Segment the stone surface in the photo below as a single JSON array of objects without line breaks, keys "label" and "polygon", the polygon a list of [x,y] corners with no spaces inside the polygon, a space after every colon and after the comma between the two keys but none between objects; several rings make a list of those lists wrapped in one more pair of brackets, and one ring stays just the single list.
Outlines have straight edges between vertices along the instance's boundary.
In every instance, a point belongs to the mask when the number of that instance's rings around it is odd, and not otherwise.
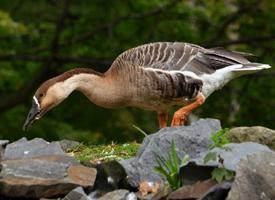
[{"label": "stone surface", "polygon": [[2,161],[2,170],[0,174],[0,194],[4,196],[14,197],[37,198],[45,197],[46,198],[63,196],[78,186],[88,188],[93,186],[96,176],[96,171],[95,169],[82,166],[71,157],[63,155],[53,155],[49,156],[42,156],[35,158],[31,158],[8,160]]},{"label": "stone surface", "polygon": [[119,190],[115,190],[104,195],[98,198],[98,200],[126,200],[128,195],[130,194],[128,190],[122,189],[117,189]]},{"label": "stone surface", "polygon": [[271,149],[275,150],[275,130],[270,129],[265,127],[259,126],[254,126],[252,127],[238,127],[230,129],[229,133],[228,131],[228,136],[230,140],[231,141],[236,143],[247,142],[254,142],[266,145],[270,147]]},{"label": "stone surface", "polygon": [[274,200],[275,198],[275,152],[261,152],[254,155],[249,156],[248,159],[240,161],[237,167],[235,180],[230,191],[228,195],[227,200],[250,200],[254,199],[265,200]]},{"label": "stone surface", "polygon": [[146,180],[155,182],[162,180],[160,176],[154,172],[153,168],[157,165],[155,159],[155,153],[162,155],[167,156],[167,152],[169,152],[171,147],[171,142],[174,141],[178,155],[182,157],[187,154],[192,158],[196,158],[201,152],[206,152],[210,143],[211,143],[210,136],[214,133],[221,129],[220,122],[215,119],[201,119],[201,120],[194,122],[189,126],[185,126],[172,128],[166,128],[162,129],[158,132],[150,135],[145,138],[141,147],[136,157],[126,160],[120,162],[125,169],[127,174],[127,178],[131,186],[137,187],[139,182]]},{"label": "stone surface", "polygon": [[188,200],[193,199],[197,199],[199,198],[212,187],[217,184],[216,183],[216,182],[211,179],[206,180],[201,182],[198,182],[192,185],[184,186],[174,191],[168,195],[167,199],[173,200],[180,199],[186,199]]},{"label": "stone surface", "polygon": [[9,143],[9,140],[0,140],[0,160],[2,160],[6,145]]},{"label": "stone surface", "polygon": [[63,198],[61,199],[64,200],[90,200],[90,199],[84,191],[82,187],[78,187],[74,189],[70,192]]},{"label": "stone surface", "polygon": [[225,182],[218,184],[212,187],[197,200],[225,200],[227,196],[229,191],[231,188],[232,183],[230,182]]},{"label": "stone surface", "polygon": [[80,145],[80,143],[76,141],[64,139],[60,141],[56,141],[60,144],[61,147],[64,152],[68,152],[70,150]]},{"label": "stone surface", "polygon": [[29,141],[27,141],[25,137],[13,143],[7,145],[4,155],[4,159],[1,163],[2,169],[0,175],[0,196],[22,198],[45,198],[60,197],[65,195],[75,188],[79,186],[89,189],[93,187],[97,174],[96,169],[85,167],[72,157],[68,156],[62,149],[59,142],[52,142],[50,143],[42,139],[37,138]]},{"label": "stone surface", "polygon": [[0,146],[5,147],[8,143],[9,145],[9,140],[0,140]]},{"label": "stone surface", "polygon": [[197,164],[195,165],[202,166],[212,166],[223,167],[229,170],[235,171],[237,166],[237,165],[241,159],[246,159],[248,155],[251,155],[259,152],[266,151],[272,151],[267,146],[256,143],[248,142],[245,143],[239,143],[241,144],[232,143],[224,145],[224,149],[220,148],[215,148],[210,151],[211,152],[215,152],[217,156],[218,154],[223,160],[223,164],[221,164],[218,160],[216,161],[210,161],[205,164],[204,162],[204,158],[208,151],[204,152],[203,152],[195,158],[190,160],[190,162],[193,162]]},{"label": "stone surface", "polygon": [[51,155],[65,155],[65,153],[58,142],[52,142],[50,143],[40,138],[36,138],[28,141],[26,138],[22,138],[22,139],[7,145],[3,156],[3,160],[17,159],[26,158],[30,158],[34,156]]},{"label": "stone surface", "polygon": [[90,162],[83,162],[81,163],[85,166],[92,167],[96,168],[97,172],[97,176],[96,181],[94,185],[94,193],[88,195],[92,197],[90,198],[97,198],[108,192],[121,188],[128,189],[130,190],[131,188],[128,183],[126,179],[126,173],[124,169],[118,161],[112,160],[114,161],[109,161],[101,163],[96,165]]}]

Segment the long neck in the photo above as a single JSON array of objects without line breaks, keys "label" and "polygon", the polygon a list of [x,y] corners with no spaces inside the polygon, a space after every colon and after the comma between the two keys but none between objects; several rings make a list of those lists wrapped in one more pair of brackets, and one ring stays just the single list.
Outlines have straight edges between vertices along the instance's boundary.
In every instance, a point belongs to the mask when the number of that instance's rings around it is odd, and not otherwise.
[{"label": "long neck", "polygon": [[123,98],[120,92],[122,90],[120,90],[116,81],[108,76],[100,74],[94,73],[79,73],[73,75],[69,77],[63,82],[64,86],[64,88],[68,88],[68,93],[70,93],[75,90],[82,92],[89,100],[98,105],[104,107],[110,108],[121,107],[123,104]]}]

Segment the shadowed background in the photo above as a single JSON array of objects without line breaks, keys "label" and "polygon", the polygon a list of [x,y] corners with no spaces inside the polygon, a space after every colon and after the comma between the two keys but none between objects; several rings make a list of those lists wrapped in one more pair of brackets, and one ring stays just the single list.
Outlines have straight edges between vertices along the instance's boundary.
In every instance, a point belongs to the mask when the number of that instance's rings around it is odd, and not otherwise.
[{"label": "shadowed background", "polygon": [[260,125],[275,129],[275,23],[275,2],[266,0],[226,0],[222,1],[208,0],[138,0],[134,1],[126,0],[112,0],[108,1],[94,0],[71,1],[67,0],[12,0],[0,0],[0,138],[14,140],[25,136],[29,138],[40,137],[48,140],[71,139],[93,143],[113,141],[120,142],[131,140],[141,140],[144,136],[132,126],[136,125],[149,134],[159,129],[155,113],[131,108],[116,110],[111,110],[98,107],[90,103],[82,94],[75,92],[69,98],[38,121],[30,131],[26,133],[22,132],[22,126],[31,104],[32,96],[39,85],[44,81],[74,67],[89,67],[102,72],[106,71],[114,59],[123,51],[141,44],[158,41],[179,41],[193,43],[208,47],[223,46],[232,50],[252,52],[259,57],[252,58],[253,61],[273,65],[273,69],[239,78],[234,80],[208,98],[205,104],[193,113],[198,117],[208,117],[220,119],[224,127]]}]

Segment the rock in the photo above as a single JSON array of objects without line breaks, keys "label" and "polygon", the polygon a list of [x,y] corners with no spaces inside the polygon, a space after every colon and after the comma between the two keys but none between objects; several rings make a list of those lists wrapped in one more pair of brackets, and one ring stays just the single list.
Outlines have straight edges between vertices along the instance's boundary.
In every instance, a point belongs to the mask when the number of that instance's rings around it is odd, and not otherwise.
[{"label": "rock", "polygon": [[216,161],[210,161],[205,164],[204,162],[204,158],[208,151],[204,152],[203,152],[196,158],[190,160],[190,162],[194,162],[196,165],[201,166],[206,166],[223,167],[229,170],[235,171],[237,166],[237,165],[241,159],[246,159],[248,155],[251,155],[259,152],[266,151],[272,151],[266,146],[257,143],[247,142],[245,143],[239,143],[241,144],[232,143],[224,145],[224,148],[215,148],[208,152],[213,152],[220,156],[223,160],[223,164],[221,164],[218,160]]},{"label": "rock", "polygon": [[132,192],[128,194],[126,198],[126,200],[137,200],[137,195],[136,197],[135,193]]},{"label": "rock", "polygon": [[2,147],[6,147],[7,144],[9,144],[9,140],[0,140],[0,146]]},{"label": "rock", "polygon": [[157,164],[155,160],[155,153],[162,155],[167,156],[167,152],[169,152],[171,147],[171,142],[174,141],[178,155],[182,158],[187,154],[192,158],[196,158],[201,152],[206,152],[210,143],[212,143],[210,139],[211,134],[216,132],[221,129],[220,122],[215,119],[200,119],[199,121],[193,122],[190,126],[186,126],[170,128],[166,128],[162,129],[158,132],[150,135],[145,138],[141,147],[138,152],[136,157],[126,160],[120,161],[126,171],[128,181],[132,187],[137,187],[139,182],[146,180],[155,182],[157,181],[161,181],[162,179],[158,174],[154,173],[153,169]]},{"label": "rock", "polygon": [[225,200],[231,187],[232,183],[230,182],[222,182],[224,183],[217,184],[209,189],[206,193],[205,193],[197,200]]},{"label": "rock", "polygon": [[[232,143],[224,145],[224,148],[215,148],[210,151],[206,150],[205,152],[201,152],[197,157],[190,159],[188,164],[180,168],[180,176],[182,179],[183,185],[188,185],[193,184],[199,181],[205,180],[211,178],[213,169],[217,167],[223,167],[229,170],[235,171],[237,165],[241,159],[245,159],[249,155],[251,155],[263,151],[272,151],[268,147],[257,143],[247,142],[249,143],[244,143],[238,144]],[[218,158],[216,161],[210,161],[204,164],[205,155],[209,152],[214,153],[222,159],[224,163],[220,163]]]},{"label": "rock", "polygon": [[17,159],[26,158],[30,158],[35,156],[50,155],[65,155],[65,153],[58,142],[52,142],[50,143],[40,138],[36,138],[29,141],[25,138],[22,138],[22,139],[7,145],[3,156],[3,160]]},{"label": "rock", "polygon": [[120,190],[115,190],[104,195],[97,199],[100,200],[126,200],[128,195],[130,194],[128,190],[122,189],[118,189]]},{"label": "rock", "polygon": [[122,165],[117,161],[113,160],[114,161],[109,161],[96,166],[99,174],[100,172],[100,177],[97,179],[96,186],[108,185],[113,189],[123,188],[127,188],[130,189],[128,184],[126,180],[127,175]]},{"label": "rock", "polygon": [[143,199],[145,200],[150,199],[150,200],[152,199],[156,200],[163,199],[171,192],[171,188],[168,186],[158,182],[150,182],[144,181],[140,183],[138,188],[138,192],[136,192],[138,199]]},{"label": "rock", "polygon": [[184,185],[190,185],[196,183],[196,182],[206,180],[212,178],[212,171],[216,168],[215,166],[211,166],[197,165],[197,164],[193,162],[189,162],[188,164],[183,167],[180,168],[180,176],[182,179],[183,186]]},{"label": "rock", "polygon": [[83,162],[81,163],[85,166],[92,167],[96,168],[97,172],[97,176],[96,181],[94,185],[94,191],[91,195],[90,193],[91,198],[97,198],[108,192],[121,188],[128,189],[130,190],[131,188],[128,183],[126,179],[127,174],[126,173],[124,169],[118,161],[113,160],[111,161],[103,162],[99,164],[94,164],[90,162]]},{"label": "rock", "polygon": [[84,191],[82,187],[78,187],[74,189],[70,192],[63,198],[61,199],[64,200],[90,200],[89,196],[87,196],[87,195]]},{"label": "rock", "polygon": [[261,152],[250,156],[246,159],[240,161],[237,167],[235,180],[230,191],[228,195],[227,200],[253,200],[251,199],[271,200],[275,199],[275,152]]},{"label": "rock", "polygon": [[2,160],[6,145],[9,143],[9,140],[0,140],[0,160]]},{"label": "rock", "polygon": [[175,191],[174,191],[168,195],[167,199],[171,200],[182,199],[182,200],[186,199],[190,200],[191,199],[197,199],[199,198],[207,191],[213,186],[216,185],[216,182],[211,179],[209,179],[204,181],[195,183],[196,184],[181,187]]},{"label": "rock", "polygon": [[83,166],[76,160],[72,157],[69,156],[63,151],[59,142],[52,142],[50,143],[42,139],[38,138],[28,141],[25,137],[13,143],[8,144],[5,150],[1,164],[0,181],[0,197],[10,198],[29,199],[62,197],[72,191],[71,195],[72,196],[77,192],[81,193],[80,189],[73,191],[72,190],[77,187],[80,186],[88,190],[91,190],[94,184],[97,174],[96,169]]},{"label": "rock", "polygon": [[266,145],[270,147],[271,149],[275,150],[275,130],[270,129],[265,127],[259,126],[254,126],[252,127],[238,127],[230,129],[230,130],[228,133],[229,140],[236,143],[249,142],[254,142]]},{"label": "rock", "polygon": [[80,143],[76,141],[64,139],[60,141],[57,141],[60,145],[62,149],[64,152],[69,152],[67,151],[71,150],[76,147],[80,145]]}]

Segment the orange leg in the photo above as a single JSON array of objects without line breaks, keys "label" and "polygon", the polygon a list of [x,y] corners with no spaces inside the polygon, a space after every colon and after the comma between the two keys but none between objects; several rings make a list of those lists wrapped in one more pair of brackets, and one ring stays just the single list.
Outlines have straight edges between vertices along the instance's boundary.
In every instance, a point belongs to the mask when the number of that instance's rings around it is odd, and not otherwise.
[{"label": "orange leg", "polygon": [[202,95],[199,95],[194,102],[184,107],[183,107],[175,112],[172,121],[171,126],[180,126],[185,124],[186,118],[191,111],[200,106],[204,103],[205,99],[206,98]]},{"label": "orange leg", "polygon": [[160,113],[162,114],[158,114],[159,127],[162,128],[163,128],[167,126],[168,114],[169,113]]}]

